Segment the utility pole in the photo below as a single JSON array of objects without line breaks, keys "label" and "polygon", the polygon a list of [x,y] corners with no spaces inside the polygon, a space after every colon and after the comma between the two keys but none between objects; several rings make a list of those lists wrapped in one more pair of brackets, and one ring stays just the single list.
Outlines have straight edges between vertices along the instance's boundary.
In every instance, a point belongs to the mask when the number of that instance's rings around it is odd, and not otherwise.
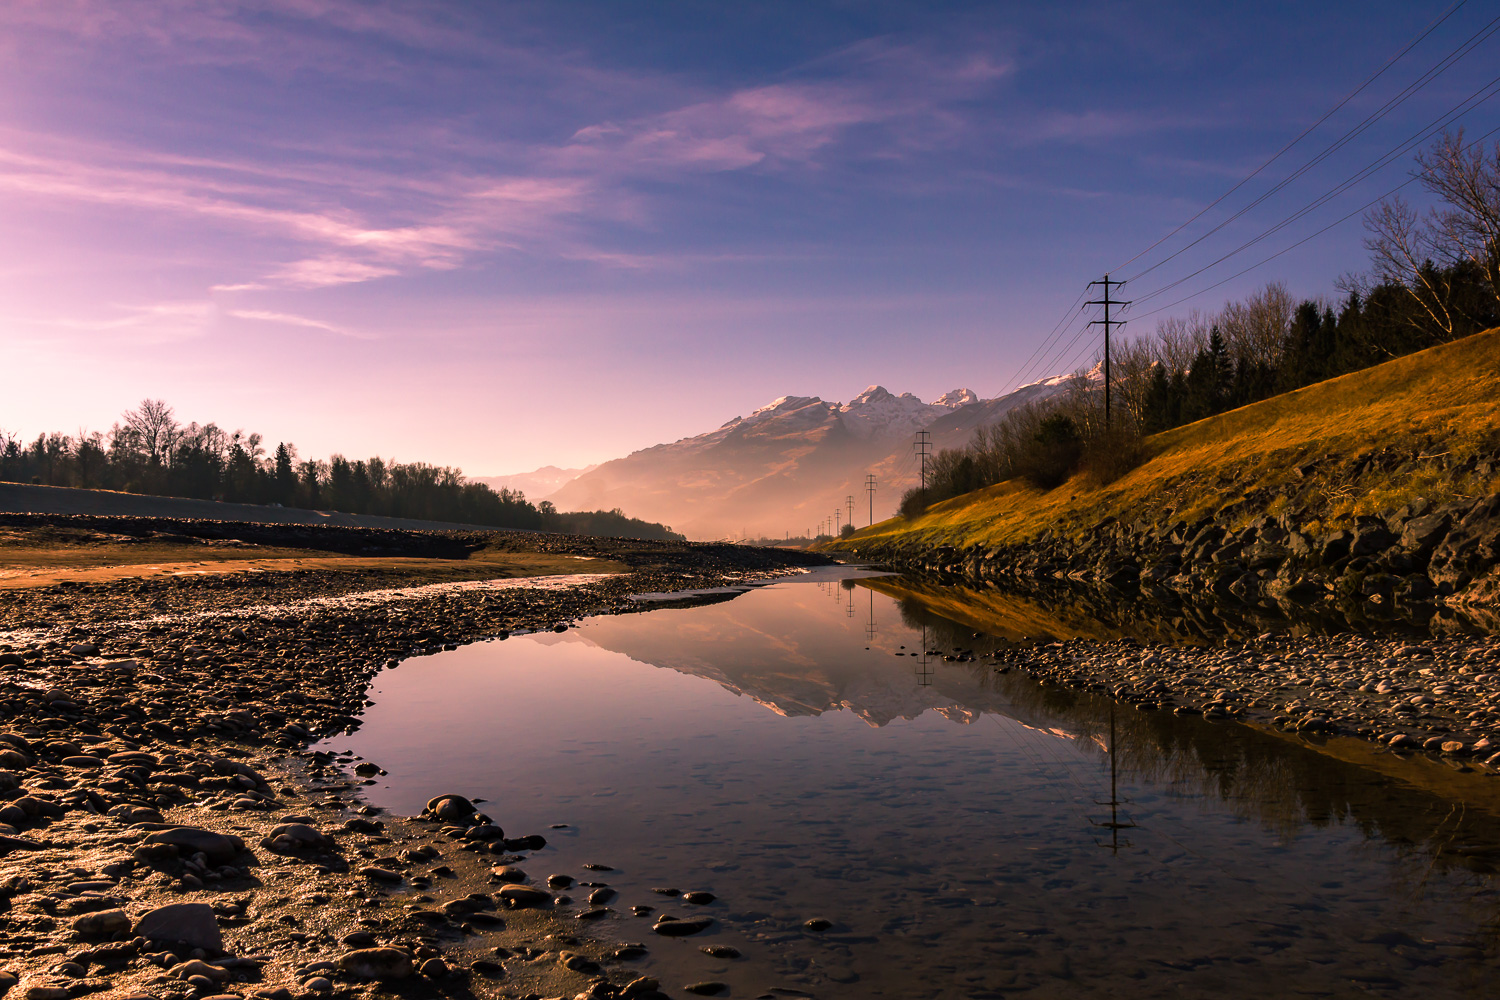
[{"label": "utility pole", "polygon": [[853,517],[854,495],[847,495],[845,503],[847,512],[846,524],[853,525]]},{"label": "utility pole", "polygon": [[1111,319],[1111,306],[1129,306],[1130,302],[1112,299],[1110,295],[1111,287],[1119,288],[1126,282],[1120,281],[1112,281],[1107,273],[1102,280],[1088,283],[1090,288],[1101,285],[1104,287],[1103,299],[1089,301],[1084,305],[1102,305],[1104,309],[1103,319],[1090,321],[1089,326],[1100,325],[1104,326],[1104,402],[1106,430],[1111,428],[1112,421],[1111,398],[1110,353],[1110,334],[1112,326],[1123,326],[1125,321]]},{"label": "utility pole", "polygon": [[867,474],[866,479],[865,486],[869,499],[869,523],[873,526],[873,499],[877,486],[876,478],[874,474]]},{"label": "utility pole", "polygon": [[914,448],[921,462],[921,486],[924,493],[927,489],[927,460],[930,454],[930,432],[926,430],[918,430],[916,434],[916,439],[914,443]]},{"label": "utility pole", "polygon": [[833,518],[834,534],[836,538],[839,533],[840,510],[836,509],[833,513]]}]

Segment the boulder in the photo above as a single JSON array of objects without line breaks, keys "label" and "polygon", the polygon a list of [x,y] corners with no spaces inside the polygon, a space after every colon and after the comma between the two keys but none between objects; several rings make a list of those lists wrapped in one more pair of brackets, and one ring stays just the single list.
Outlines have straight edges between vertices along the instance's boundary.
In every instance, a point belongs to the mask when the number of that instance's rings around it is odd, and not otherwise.
[{"label": "boulder", "polygon": [[468,826],[489,824],[488,818],[479,813],[473,803],[465,797],[450,794],[439,796],[429,800],[423,811],[424,816],[438,821]]},{"label": "boulder", "polygon": [[82,935],[110,935],[129,932],[132,928],[131,917],[122,909],[110,909],[83,915],[75,919],[72,924],[73,930]]},{"label": "boulder", "polygon": [[150,941],[181,943],[217,952],[222,950],[222,936],[213,909],[206,903],[176,903],[159,907],[144,914],[134,927],[134,934]]},{"label": "boulder", "polygon": [[1436,513],[1415,517],[1407,521],[1401,531],[1400,540],[1401,548],[1416,555],[1421,559],[1428,559],[1451,527],[1452,519],[1447,513]]},{"label": "boulder", "polygon": [[244,842],[238,837],[192,827],[179,827],[150,834],[143,842],[148,845],[164,844],[174,846],[185,856],[200,852],[205,854],[211,864],[222,865],[232,862],[245,847]]}]

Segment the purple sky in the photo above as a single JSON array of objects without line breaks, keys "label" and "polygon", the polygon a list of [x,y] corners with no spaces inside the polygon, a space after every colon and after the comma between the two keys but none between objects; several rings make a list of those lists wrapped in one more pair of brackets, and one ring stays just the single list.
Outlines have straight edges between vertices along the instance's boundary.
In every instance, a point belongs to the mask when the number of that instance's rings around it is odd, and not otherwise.
[{"label": "purple sky", "polygon": [[[1401,3],[1172,4],[622,3],[383,2],[379,0],[5,0],[0,26],[0,430],[103,429],[147,395],[172,401],[180,416],[294,441],[305,456],[386,454],[488,474],[590,463],[710,428],[786,393],[846,400],[873,381],[929,399],[960,385],[990,396],[1006,390],[1083,286],[1186,220],[1317,119],[1449,8]],[[1493,79],[1499,39],[1490,39],[1283,191],[1127,289],[1138,297],[1215,259],[1376,160]],[[1487,24],[1492,7],[1466,3],[1369,88],[1187,233],[1115,276],[1154,262],[1262,194]],[[1366,266],[1358,217],[1277,260],[1180,306],[1210,308],[1273,277],[1304,297],[1330,293],[1337,275]],[[1405,157],[1244,254],[1152,301],[1165,305],[1308,235],[1407,177]],[[1082,343],[1045,357],[1034,378],[1084,361]],[[1497,123],[1495,101],[1463,119],[1474,135]]]}]

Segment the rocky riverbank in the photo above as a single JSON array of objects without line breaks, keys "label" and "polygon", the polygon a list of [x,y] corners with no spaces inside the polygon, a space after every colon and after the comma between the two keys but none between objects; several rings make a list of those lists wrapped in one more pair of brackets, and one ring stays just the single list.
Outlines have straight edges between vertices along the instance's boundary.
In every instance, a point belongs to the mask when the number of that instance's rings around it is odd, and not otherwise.
[{"label": "rocky riverbank", "polygon": [[1001,546],[960,549],[948,545],[930,549],[904,542],[855,542],[848,551],[859,558],[879,560],[905,570],[978,581],[1065,580],[1104,586],[1124,592],[1202,594],[1253,604],[1298,608],[1355,603],[1375,605],[1443,603],[1485,605],[1500,603],[1500,494],[1436,508],[1421,499],[1381,517],[1364,517],[1325,529],[1310,526],[1298,510],[1252,516],[1239,501],[1196,521],[1124,522],[1111,517],[1075,538],[1045,532],[1031,540]]},{"label": "rocky riverbank", "polygon": [[[507,831],[503,812],[435,789],[423,818],[386,816],[359,797],[378,765],[310,750],[318,740],[357,727],[369,681],[386,665],[426,651],[524,630],[560,628],[586,614],[640,611],[630,593],[708,588],[787,572],[811,560],[797,553],[531,535],[509,540],[518,550],[572,552],[626,562],[631,573],[439,585],[379,596],[370,590],[423,584],[419,570],[374,574],[332,571],[139,579],[0,591],[0,989],[34,1000],[101,994],[181,998],[230,995],[276,998],[364,995],[660,997],[659,985],[630,971],[648,949],[591,936],[594,918],[607,914],[607,873],[543,871],[546,831]],[[450,553],[464,540],[393,539]],[[183,536],[192,526],[159,524],[153,530]]]},{"label": "rocky riverbank", "polygon": [[1479,766],[1500,775],[1500,645],[1490,636],[1446,636],[1419,642],[1406,638],[1351,635],[1297,635],[1266,633],[1249,642],[1203,647],[1117,642],[1061,642],[996,652],[993,663],[1001,670],[1021,669],[1042,682],[1101,691],[1140,711],[1163,711],[1265,724],[1310,736],[1359,736],[1401,752],[1425,752],[1450,759],[1461,767]]}]

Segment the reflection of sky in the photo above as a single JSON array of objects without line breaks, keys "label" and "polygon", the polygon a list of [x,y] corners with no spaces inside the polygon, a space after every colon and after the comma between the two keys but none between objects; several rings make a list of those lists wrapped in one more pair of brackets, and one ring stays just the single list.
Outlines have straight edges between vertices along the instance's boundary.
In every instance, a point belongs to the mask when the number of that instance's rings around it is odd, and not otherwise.
[{"label": "reflection of sky", "polygon": [[[642,902],[685,915],[649,887],[706,888],[721,896],[712,941],[740,947],[747,959],[712,974],[754,994],[773,981],[832,997],[980,995],[1002,972],[1031,977],[1043,991],[1065,980],[1082,995],[1193,995],[1278,995],[1291,987],[1343,988],[1351,976],[1387,970],[1445,996],[1469,996],[1461,982],[1476,966],[1462,959],[1414,969],[1378,941],[1392,931],[1459,941],[1486,919],[1486,883],[1390,844],[1478,843],[1487,819],[1454,824],[1448,806],[1370,772],[1238,727],[1127,711],[1117,720],[1124,846],[1118,855],[1102,848],[1110,781],[1099,738],[1111,732],[1106,701],[961,664],[934,661],[931,687],[920,686],[912,657],[892,655],[920,644],[887,597],[873,599],[879,638],[867,652],[863,616],[847,617],[847,594],[813,583],[782,583],[709,607],[592,619],[570,633],[523,636],[408,661],[378,678],[363,729],[328,745],[361,753],[391,771],[370,793],[376,802],[411,813],[434,794],[450,791],[489,799],[484,808],[513,835],[542,831],[554,846],[525,864],[534,876],[602,861],[623,913]],[[652,973],[705,978],[694,941],[653,945]],[[814,943],[790,932],[810,916],[829,916],[841,925],[832,940]],[[631,940],[644,928],[627,917],[604,931]],[[877,710],[893,710],[879,727],[869,724]]]},{"label": "reflection of sky", "polygon": [[[1080,287],[1203,205],[1308,124],[1432,20],[1433,11],[1415,4],[1031,4],[413,3],[402,0],[159,1],[14,0],[0,5],[0,172],[6,240],[0,243],[0,324],[5,346],[10,431],[103,429],[144,394],[169,398],[185,418],[258,429],[309,454],[395,452],[488,473],[591,462],[713,426],[788,392],[845,400],[875,380],[929,398],[964,384],[990,396],[1003,390]],[[1322,192],[1489,78],[1483,48],[1278,197],[1175,262],[1161,277],[1181,276]],[[1285,276],[1296,294],[1329,293],[1334,276],[1364,265],[1357,221],[1204,299],[1209,308],[1267,276]],[[1487,15],[1466,8],[1318,133],[1319,149],[1473,31]],[[1287,235],[1299,237],[1371,196],[1362,185]],[[1369,184],[1382,191],[1409,163],[1403,158]]]}]

